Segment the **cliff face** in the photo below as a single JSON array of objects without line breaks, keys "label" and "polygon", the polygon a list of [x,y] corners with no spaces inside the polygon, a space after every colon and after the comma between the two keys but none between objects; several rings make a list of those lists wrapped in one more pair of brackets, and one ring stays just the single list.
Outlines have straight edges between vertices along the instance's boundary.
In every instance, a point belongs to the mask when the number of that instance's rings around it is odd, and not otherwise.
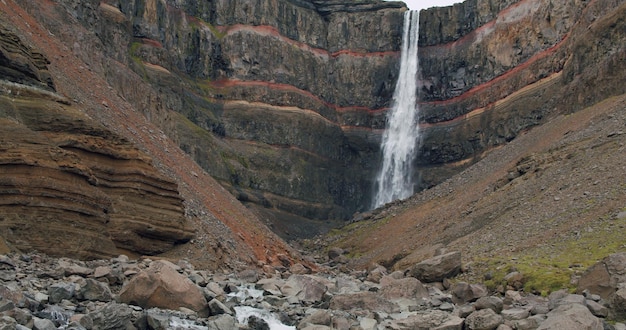
[{"label": "cliff face", "polygon": [[[369,204],[372,179],[376,171],[379,133],[371,129],[384,127],[384,109],[389,106],[397,73],[404,4],[395,2],[369,1],[362,2],[261,0],[255,1],[83,1],[61,0],[52,7],[70,22],[79,22],[86,31],[94,31],[98,39],[92,41],[78,34],[64,36],[64,42],[69,46],[127,100],[166,132],[209,173],[241,200],[273,220],[278,231],[286,224],[309,219],[343,219]],[[54,35],[59,28],[45,19],[32,1],[21,1],[22,5],[39,18]],[[327,226],[327,222],[314,222],[313,226]],[[87,49],[99,49],[96,54]],[[303,228],[301,234],[312,231]]]},{"label": "cliff face", "polygon": [[554,115],[576,111],[611,96],[624,92],[622,70],[614,69],[623,61],[624,49],[617,46],[624,43],[623,31],[600,24],[623,9],[622,1],[555,1],[531,0],[492,2],[494,1],[469,1],[446,8],[437,8],[422,12],[422,23],[420,33],[420,59],[422,72],[420,94],[424,137],[422,155],[416,168],[423,179],[422,186],[426,187],[437,183],[482,157],[484,152],[513,139],[522,132]]}]

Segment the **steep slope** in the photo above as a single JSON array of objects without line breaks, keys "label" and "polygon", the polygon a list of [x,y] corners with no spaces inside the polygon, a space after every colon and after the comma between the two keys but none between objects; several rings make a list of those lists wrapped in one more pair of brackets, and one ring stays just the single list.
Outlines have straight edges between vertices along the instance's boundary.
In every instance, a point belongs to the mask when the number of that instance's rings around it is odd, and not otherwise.
[{"label": "steep slope", "polygon": [[[335,245],[350,250],[355,266],[364,267],[377,263],[402,270],[434,254],[440,248],[462,251],[469,273],[483,281],[482,275],[505,271],[511,267],[542,273],[539,277],[558,277],[552,285],[557,288],[567,285],[588,266],[610,253],[624,251],[623,238],[626,229],[626,167],[626,97],[623,93],[626,51],[625,27],[626,3],[598,1],[591,1],[561,46],[566,54],[562,70],[504,99],[500,104],[519,99],[520,110],[529,111],[545,107],[534,100],[544,100],[548,105],[565,114],[553,115],[547,123],[525,131],[508,144],[490,150],[483,159],[442,183],[422,192],[407,200],[361,216],[359,220],[328,238]],[[528,288],[540,290],[547,289],[534,284]],[[499,106],[484,109],[485,114]]]},{"label": "steep slope", "polygon": [[[184,257],[211,269],[228,269],[268,264],[281,265],[290,264],[296,254],[199,167],[155,126],[110,87],[99,70],[95,70],[75,55],[83,51],[76,45],[76,54],[62,42],[68,34],[82,37],[85,43],[93,42],[93,33],[71,24],[57,24],[65,21],[59,17],[58,4],[50,2],[36,2],[36,11],[48,22],[57,22],[55,33],[51,32],[23,8],[34,9],[27,5],[4,0],[1,4],[0,21],[4,27],[3,41],[10,40],[18,47],[3,48],[3,55],[18,52],[12,65],[2,65],[4,72],[20,70],[27,79],[9,79],[2,91],[3,137],[3,189],[3,201],[2,236],[15,249],[36,249],[56,254],[88,257],[112,255],[121,251],[132,254],[153,254],[167,252],[161,256]],[[96,48],[90,48],[92,56],[103,56]],[[142,80],[129,72],[127,78]],[[35,54],[29,62],[28,52]],[[32,181],[33,175],[43,176]]]}]

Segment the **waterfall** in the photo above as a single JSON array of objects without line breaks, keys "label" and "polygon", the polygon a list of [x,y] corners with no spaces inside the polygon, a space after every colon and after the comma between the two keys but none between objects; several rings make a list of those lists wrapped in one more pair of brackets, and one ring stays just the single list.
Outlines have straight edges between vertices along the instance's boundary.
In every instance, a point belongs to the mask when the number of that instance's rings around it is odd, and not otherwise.
[{"label": "waterfall", "polygon": [[393,107],[387,117],[387,126],[383,135],[381,147],[383,155],[383,163],[377,178],[377,185],[376,194],[373,199],[373,207],[376,208],[394,200],[407,198],[413,194],[412,164],[417,150],[418,136],[419,132],[417,118],[418,111],[417,104],[418,43],[419,11],[407,11],[404,16],[404,27],[402,43],[400,71],[393,98]]}]

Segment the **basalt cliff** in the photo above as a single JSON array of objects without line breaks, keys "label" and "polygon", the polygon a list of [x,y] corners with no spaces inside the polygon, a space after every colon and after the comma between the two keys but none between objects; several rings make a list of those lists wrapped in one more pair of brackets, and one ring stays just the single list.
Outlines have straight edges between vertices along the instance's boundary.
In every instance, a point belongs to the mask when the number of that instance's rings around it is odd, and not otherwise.
[{"label": "basalt cliff", "polygon": [[[68,239],[44,233],[68,230],[67,219],[89,219],[70,222],[85,238],[70,245],[86,257],[98,257],[122,250],[140,254],[188,253],[213,265],[223,265],[230,255],[238,260],[288,264],[296,257],[262,222],[285,238],[313,235],[368,209],[380,158],[380,140],[398,74],[403,13],[407,10],[402,2],[319,0],[194,1],[190,0],[77,1],[73,0],[7,0],[0,2],[2,95],[3,138],[0,173],[3,195],[2,236],[8,245],[21,249],[41,248]],[[450,7],[429,9],[420,12],[420,154],[415,165],[418,190],[438,184],[524,132],[560,114],[571,113],[624,91],[624,3],[616,0],[561,1],[547,0],[468,0]],[[30,236],[31,228],[41,231],[40,237]]]}]

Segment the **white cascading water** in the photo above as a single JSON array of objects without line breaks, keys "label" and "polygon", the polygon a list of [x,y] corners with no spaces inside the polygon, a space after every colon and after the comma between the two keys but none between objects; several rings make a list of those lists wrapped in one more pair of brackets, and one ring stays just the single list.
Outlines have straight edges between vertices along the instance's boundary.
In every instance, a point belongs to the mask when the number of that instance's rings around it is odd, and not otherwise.
[{"label": "white cascading water", "polygon": [[376,194],[373,199],[373,208],[379,207],[389,202],[399,199],[405,199],[413,194],[412,164],[416,155],[419,130],[417,121],[418,117],[417,98],[417,75],[419,66],[418,57],[418,41],[419,11],[406,11],[404,18],[404,27],[402,43],[400,71],[393,98],[393,107],[387,118],[387,127],[383,135],[381,147],[383,154],[383,164],[377,179],[377,185]]}]

